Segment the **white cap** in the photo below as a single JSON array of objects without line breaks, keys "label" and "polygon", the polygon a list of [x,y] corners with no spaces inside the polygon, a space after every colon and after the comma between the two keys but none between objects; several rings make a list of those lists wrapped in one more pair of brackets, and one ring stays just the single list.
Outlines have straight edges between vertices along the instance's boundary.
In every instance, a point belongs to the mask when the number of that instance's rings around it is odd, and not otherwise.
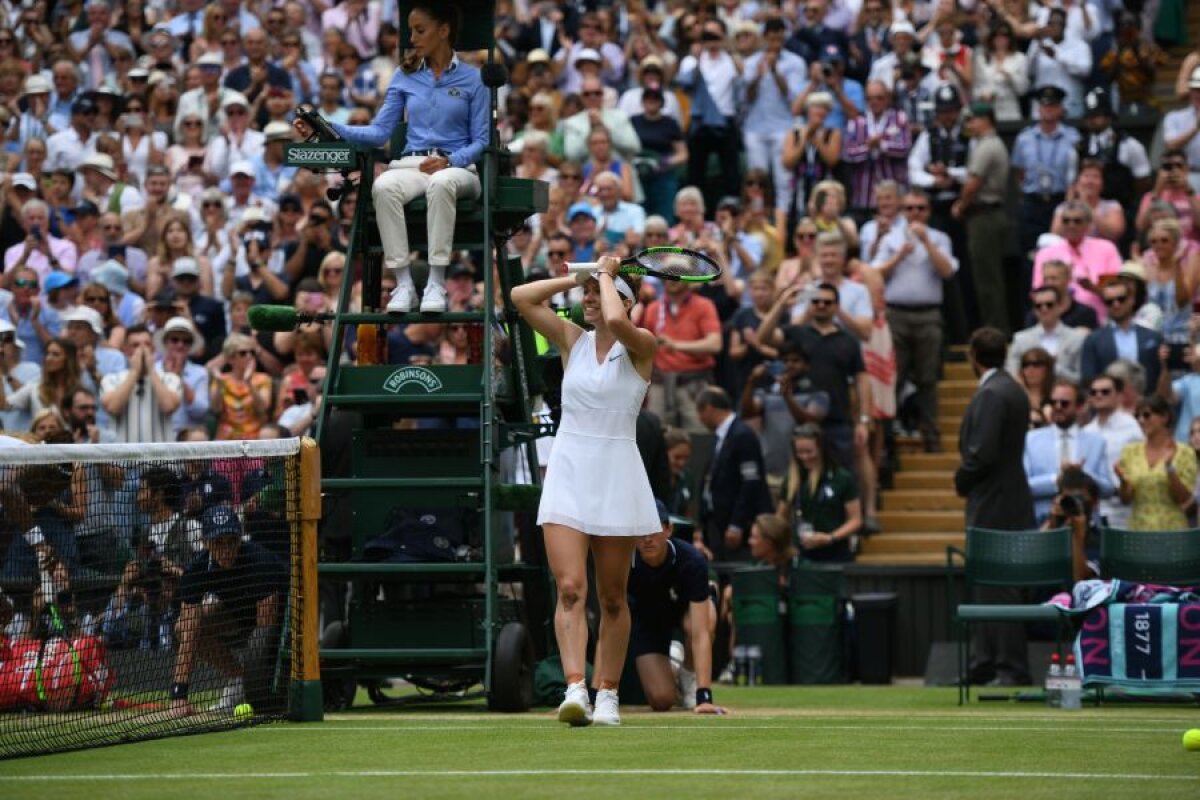
[{"label": "white cap", "polygon": [[239,92],[234,91],[225,96],[221,103],[221,108],[224,109],[235,105],[244,107],[248,109],[250,105],[245,95]]},{"label": "white cap", "polygon": [[37,186],[36,179],[30,173],[24,172],[13,173],[10,184],[14,187],[22,187],[32,191],[37,191]]},{"label": "white cap", "polygon": [[93,153],[85,158],[78,166],[78,169],[93,169],[111,180],[117,180],[117,176],[114,168],[114,163],[112,157],[104,153]]},{"label": "white cap", "polygon": [[194,62],[198,65],[210,65],[223,66],[224,64],[223,56],[217,52],[205,52]]},{"label": "white cap", "polygon": [[899,34],[906,34],[912,37],[916,37],[916,32],[912,24],[906,18],[892,23],[889,29],[889,35],[894,37]]},{"label": "white cap", "polygon": [[39,94],[49,94],[52,90],[52,86],[49,80],[41,74],[32,74],[25,78],[22,94],[23,96]]},{"label": "white cap", "polygon": [[527,64],[544,63],[549,63],[550,57],[547,51],[542,48],[535,48],[529,52],[525,59]]},{"label": "white cap", "polygon": [[176,316],[169,319],[163,327],[155,333],[154,338],[156,346],[159,350],[163,350],[165,337],[171,333],[186,333],[192,340],[192,344],[189,350],[189,355],[197,356],[204,351],[205,343],[203,337],[188,318],[181,316]]},{"label": "white cap", "polygon": [[597,63],[602,63],[602,59],[599,52],[592,48],[582,48],[576,55],[573,63],[578,63],[581,61],[591,61]]},{"label": "white cap", "polygon": [[176,259],[173,263],[171,274],[172,278],[189,275],[199,277],[200,273],[198,262],[195,258],[184,256]]},{"label": "white cap", "polygon": [[1200,89],[1200,66],[1197,66],[1191,73],[1189,81],[1189,89]]},{"label": "white cap", "polygon": [[264,127],[263,131],[266,141],[269,142],[278,140],[289,141],[294,138],[294,130],[292,126],[285,122],[281,121],[271,121]]},{"label": "white cap", "polygon": [[104,332],[103,320],[99,313],[90,307],[84,306],[77,306],[69,311],[61,317],[63,323],[68,324],[72,322],[78,322],[88,324],[96,334],[98,336],[103,336]]},{"label": "white cap", "polygon": [[256,173],[252,164],[247,160],[244,159],[234,162],[230,169],[230,176],[242,175],[254,177]]},{"label": "white cap", "polygon": [[[15,327],[6,319],[0,317],[0,336],[11,333],[15,335]],[[25,345],[19,336],[14,336],[14,342],[19,349],[25,349]]]}]

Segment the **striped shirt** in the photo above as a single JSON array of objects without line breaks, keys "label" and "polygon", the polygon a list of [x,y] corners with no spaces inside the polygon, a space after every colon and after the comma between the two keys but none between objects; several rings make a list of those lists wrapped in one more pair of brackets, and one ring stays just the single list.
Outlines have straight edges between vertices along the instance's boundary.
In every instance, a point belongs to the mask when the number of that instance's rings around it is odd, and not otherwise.
[{"label": "striped shirt", "polygon": [[[141,385],[130,393],[124,412],[114,417],[118,441],[129,443],[152,442],[172,442],[175,438],[171,414],[161,413],[152,382],[147,376]],[[122,385],[130,370],[122,370],[104,377],[101,382],[101,396],[106,395]],[[160,366],[155,368],[166,387],[176,393],[181,393],[181,383],[178,375],[164,371]]]}]

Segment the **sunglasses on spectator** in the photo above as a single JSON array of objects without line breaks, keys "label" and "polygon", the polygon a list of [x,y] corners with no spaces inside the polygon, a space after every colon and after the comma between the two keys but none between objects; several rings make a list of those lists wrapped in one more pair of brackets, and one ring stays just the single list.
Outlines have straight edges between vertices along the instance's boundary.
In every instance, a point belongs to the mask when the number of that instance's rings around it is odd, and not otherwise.
[{"label": "sunglasses on spectator", "polygon": [[340,267],[330,267],[322,270],[322,274],[327,275],[336,275],[344,273],[344,268]]},{"label": "sunglasses on spectator", "polygon": [[202,127],[203,122],[199,120],[187,120],[182,123],[182,127]]},{"label": "sunglasses on spectator", "polygon": [[1173,244],[1174,242],[1171,238],[1163,237],[1159,237],[1157,238],[1152,238],[1148,241],[1151,245],[1164,244]]},{"label": "sunglasses on spectator", "polygon": [[1135,417],[1140,421],[1144,421],[1149,419],[1153,416],[1153,412],[1146,410],[1136,412]]},{"label": "sunglasses on spectator", "polygon": [[1123,303],[1130,298],[1128,294],[1122,294],[1124,295],[1103,298],[1106,305],[1117,305]]},{"label": "sunglasses on spectator", "polygon": [[219,208],[223,206],[222,201],[213,200],[213,201],[202,201],[202,207],[207,208]]},{"label": "sunglasses on spectator", "polygon": [[1113,388],[1094,388],[1089,391],[1090,396],[1095,397],[1101,397],[1108,396],[1114,393]]},{"label": "sunglasses on spectator", "polygon": [[657,231],[647,230],[644,234],[645,237],[668,237],[669,233],[666,231]]},{"label": "sunglasses on spectator", "polygon": [[325,225],[329,224],[331,218],[323,215],[310,215],[309,219],[311,224],[316,225]]},{"label": "sunglasses on spectator", "polygon": [[815,232],[798,232],[795,234],[795,238],[804,241],[815,241],[818,234]]},{"label": "sunglasses on spectator", "polygon": [[581,180],[583,176],[579,173],[572,173],[560,172],[559,179],[568,180]]},{"label": "sunglasses on spectator", "polygon": [[570,250],[548,250],[547,252],[548,256],[559,258],[567,258],[570,254]]},{"label": "sunglasses on spectator", "polygon": [[836,301],[832,299],[820,298],[814,298],[810,301],[812,305],[821,307],[834,305]]},{"label": "sunglasses on spectator", "polygon": [[36,279],[20,278],[14,281],[15,286],[19,288],[38,288],[38,282]]},{"label": "sunglasses on spectator", "polygon": [[582,97],[594,97],[603,95],[603,90],[587,90],[580,93]]},{"label": "sunglasses on spectator", "polygon": [[226,116],[238,116],[245,115],[248,113],[247,109],[238,107],[233,107],[226,109]]},{"label": "sunglasses on spectator", "polygon": [[1052,400],[1051,403],[1052,407],[1057,408],[1070,408],[1074,406],[1075,402],[1071,400],[1057,399],[1059,400]]},{"label": "sunglasses on spectator", "polygon": [[1052,309],[1056,307],[1056,303],[1052,301],[1048,302],[1044,302],[1034,303],[1034,308],[1040,310],[1048,310]]},{"label": "sunglasses on spectator", "polygon": [[181,344],[190,346],[192,343],[192,339],[182,336],[169,336],[164,338],[164,343],[172,345]]},{"label": "sunglasses on spectator", "polygon": [[743,185],[747,188],[765,188],[765,183],[759,180],[746,180]]}]

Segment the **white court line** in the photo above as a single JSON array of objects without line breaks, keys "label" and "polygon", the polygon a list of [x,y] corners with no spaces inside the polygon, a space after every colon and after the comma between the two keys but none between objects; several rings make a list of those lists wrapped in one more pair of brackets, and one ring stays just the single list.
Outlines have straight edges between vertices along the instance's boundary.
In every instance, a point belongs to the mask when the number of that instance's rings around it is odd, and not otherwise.
[{"label": "white court line", "polygon": [[[1193,728],[1200,724],[1200,710],[1194,707],[1163,709],[1159,716],[1129,716],[1119,713],[1118,709],[1084,709],[1065,715],[1046,713],[1024,713],[1008,715],[979,715],[966,712],[959,714],[938,714],[873,712],[865,713],[852,711],[846,712],[781,714],[759,715],[752,709],[733,709],[733,715],[738,718],[757,722],[831,720],[852,720],[859,719],[885,722],[890,719],[912,720],[946,720],[962,722],[1033,723],[1041,722],[1073,729],[1091,724],[1108,726],[1114,722],[1131,723],[1168,723],[1191,722]],[[497,719],[497,713],[449,712],[440,714],[397,712],[376,713],[346,713],[326,714],[324,720],[328,722],[405,721],[432,722],[481,722]],[[555,718],[553,714],[530,713],[522,716],[502,715],[507,725],[536,725]],[[668,713],[667,716],[702,723],[694,714]],[[634,719],[660,716],[653,712],[634,711],[627,715]]]},{"label": "white court line", "polygon": [[[1054,726],[976,726],[866,725],[776,725],[740,724],[726,720],[710,724],[667,725],[663,724],[642,725],[636,724],[623,726],[623,731],[657,731],[666,730],[705,733],[710,732],[721,733],[731,730],[834,730],[857,731],[917,731],[934,733],[945,732],[1030,732],[1063,735],[1063,728]],[[529,733],[541,731],[554,732],[564,729],[554,720],[549,721],[556,723],[532,728],[528,725],[464,725],[448,723],[444,725],[335,726],[260,726],[255,731],[328,733],[333,732],[385,732],[399,734],[417,731],[508,731],[518,730]],[[1104,726],[1090,730],[1072,730],[1071,735],[1156,734],[1180,735],[1180,727],[1138,728]]]},{"label": "white court line", "polygon": [[877,777],[888,778],[905,777],[1031,779],[1123,780],[1145,782],[1187,782],[1200,783],[1200,776],[1148,774],[1144,773],[1069,773],[1036,771],[898,770],[772,769],[729,769],[709,768],[683,769],[658,768],[654,769],[521,769],[499,770],[391,770],[304,772],[112,774],[48,775],[49,774],[0,776],[0,783],[49,783],[154,780],[174,781],[211,780],[350,778],[435,778],[591,776],[617,777],[670,776],[682,777],[701,776],[786,777],[812,776],[821,777]]}]

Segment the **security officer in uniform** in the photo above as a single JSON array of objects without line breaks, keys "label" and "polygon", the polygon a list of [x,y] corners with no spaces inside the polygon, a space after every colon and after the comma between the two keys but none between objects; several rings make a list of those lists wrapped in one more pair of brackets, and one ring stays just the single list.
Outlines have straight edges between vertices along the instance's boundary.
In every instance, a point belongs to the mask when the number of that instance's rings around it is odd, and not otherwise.
[{"label": "security officer in uniform", "polygon": [[966,178],[959,198],[952,207],[951,215],[965,224],[976,300],[982,323],[1008,333],[1010,329],[1007,300],[1009,292],[1023,291],[1028,284],[1019,287],[1011,285],[1004,262],[1009,249],[1008,213],[1005,207],[1009,172],[1009,153],[996,132],[994,110],[989,103],[977,101],[971,105],[967,128],[972,140]]},{"label": "security officer in uniform", "polygon": [[1031,278],[1031,260],[1039,236],[1049,230],[1055,209],[1065,198],[1067,190],[1074,180],[1077,164],[1076,144],[1081,136],[1075,128],[1061,124],[1064,111],[1063,104],[1066,94],[1062,88],[1049,83],[1036,89],[1035,98],[1039,104],[1040,118],[1037,123],[1022,130],[1014,142],[1011,161],[1022,195],[1020,217],[1020,250],[1027,259],[1022,286],[1029,287]]},{"label": "security officer in uniform", "polygon": [[[954,254],[961,262],[966,256],[965,226],[951,215],[951,208],[959,197],[967,176],[966,166],[970,142],[962,123],[962,99],[955,86],[944,84],[938,88],[934,96],[934,123],[919,135],[910,153],[908,164],[910,184],[926,191],[932,203],[929,226],[949,235]],[[959,270],[954,277],[946,281],[943,303],[943,311],[947,335],[952,343],[965,343],[970,330],[977,328],[978,318],[966,299],[974,296],[967,271]]]},{"label": "security officer in uniform", "polygon": [[1096,88],[1085,96],[1085,132],[1076,147],[1079,163],[1088,158],[1103,163],[1103,185],[1101,197],[1119,202],[1126,211],[1126,240],[1120,243],[1123,251],[1136,234],[1134,224],[1138,202],[1143,193],[1150,188],[1153,171],[1146,149],[1137,139],[1115,129],[1113,125],[1115,115],[1106,90]]}]

